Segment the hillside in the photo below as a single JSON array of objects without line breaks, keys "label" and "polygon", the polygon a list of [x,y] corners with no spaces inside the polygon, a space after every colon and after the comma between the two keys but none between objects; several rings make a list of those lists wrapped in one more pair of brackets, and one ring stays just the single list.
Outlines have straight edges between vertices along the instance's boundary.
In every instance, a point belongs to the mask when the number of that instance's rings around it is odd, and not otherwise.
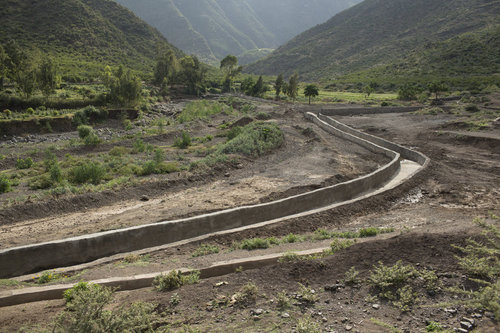
[{"label": "hillside", "polygon": [[[474,64],[475,55],[465,60],[471,50],[479,54],[474,48],[476,37],[467,37],[466,33],[477,33],[498,23],[500,12],[500,0],[444,0],[440,1],[428,0],[367,0],[335,16],[325,23],[309,30],[296,37],[264,59],[247,67],[246,71],[262,74],[276,74],[282,72],[290,74],[296,71],[305,79],[314,79],[329,78],[361,70],[366,70],[380,65],[407,66],[407,70],[402,70],[405,74],[415,70],[429,70],[428,65],[432,64],[435,70],[446,68],[451,64],[462,71]],[[480,56],[494,59],[486,69],[482,67],[481,71],[491,73],[498,70],[498,52]],[[462,50],[454,38],[460,38],[461,42],[472,42]],[[495,52],[495,47],[480,48],[487,52]],[[460,64],[453,61],[454,56],[464,58]],[[442,56],[451,50],[459,54]]]},{"label": "hillside", "polygon": [[242,58],[244,63],[253,61],[268,53],[258,49],[274,49],[294,36],[319,23],[323,22],[335,14],[362,0],[310,0],[306,2],[299,0],[278,1],[248,0],[117,0],[147,22],[158,29],[173,44],[187,53],[198,55],[201,59],[208,63],[216,64],[229,53],[238,56],[245,54]]},{"label": "hillside", "polygon": [[158,47],[173,48],[162,35],[141,20],[128,10],[111,0],[51,0],[43,1],[21,0],[0,0],[0,22],[0,44],[14,38],[20,46],[38,49],[55,57],[63,72],[81,75],[89,71],[95,72],[104,64],[116,65],[123,64],[131,68],[142,71],[151,71]]}]

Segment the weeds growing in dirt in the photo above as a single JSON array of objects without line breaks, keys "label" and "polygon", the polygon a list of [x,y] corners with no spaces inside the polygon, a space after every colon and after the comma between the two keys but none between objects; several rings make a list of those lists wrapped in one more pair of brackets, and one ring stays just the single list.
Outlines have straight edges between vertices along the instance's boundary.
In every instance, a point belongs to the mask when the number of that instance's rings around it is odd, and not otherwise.
[{"label": "weeds growing in dirt", "polygon": [[25,159],[19,158],[18,158],[16,162],[16,168],[21,170],[22,169],[27,169],[31,168],[34,164],[34,161],[29,157]]},{"label": "weeds growing in dirt", "polygon": [[466,255],[463,257],[457,257],[460,266],[470,275],[469,279],[480,286],[478,290],[472,291],[456,287],[449,291],[466,296],[461,302],[468,307],[482,309],[493,312],[496,320],[500,320],[500,228],[498,227],[500,223],[500,217],[491,214],[494,224],[489,224],[480,219],[476,219],[475,223],[483,229],[483,234],[486,239],[484,243],[471,240],[470,239],[465,247],[454,246],[462,251]]},{"label": "weeds growing in dirt", "polygon": [[354,286],[359,285],[357,284],[361,283],[361,279],[359,277],[359,271],[356,270],[354,266],[347,271],[346,272],[344,277],[343,282],[345,285]]},{"label": "weeds growing in dirt", "polygon": [[220,249],[218,246],[206,244],[203,244],[192,253],[192,257],[198,257],[207,255],[212,254],[219,253]]},{"label": "weeds growing in dirt", "polygon": [[185,149],[192,145],[192,140],[188,132],[184,131],[183,130],[180,138],[176,138],[174,142],[174,147],[180,148],[181,149]]},{"label": "weeds growing in dirt", "polygon": [[347,248],[353,245],[354,245],[355,241],[348,239],[334,239],[330,246],[332,254]]},{"label": "weeds growing in dirt", "polygon": [[232,302],[237,306],[242,307],[246,307],[250,305],[255,303],[258,295],[258,288],[255,284],[250,282],[251,283],[248,283],[242,287],[240,289],[236,294],[232,296]]},{"label": "weeds growing in dirt", "polygon": [[153,332],[157,324],[159,318],[154,312],[154,305],[146,303],[135,303],[128,307],[122,307],[112,310],[104,309],[111,303],[113,296],[113,291],[112,289],[93,284],[84,284],[80,283],[65,292],[66,306],[65,310],[59,317],[53,327],[53,332],[134,332],[138,331],[145,332]]},{"label": "weeds growing in dirt", "polygon": [[5,193],[10,191],[11,189],[11,183],[9,179],[6,175],[1,174],[0,177],[0,193]]},{"label": "weeds growing in dirt", "polygon": [[305,316],[297,321],[296,332],[299,333],[322,333],[321,326],[317,323],[309,316]]},{"label": "weeds growing in dirt", "polygon": [[286,292],[284,291],[278,293],[276,303],[279,310],[282,311],[289,309],[292,307],[292,301],[290,297],[288,297]]},{"label": "weeds growing in dirt", "polygon": [[304,302],[308,304],[312,304],[318,301],[319,297],[315,290],[311,289],[311,288],[299,283],[299,289],[297,293],[297,297]]}]

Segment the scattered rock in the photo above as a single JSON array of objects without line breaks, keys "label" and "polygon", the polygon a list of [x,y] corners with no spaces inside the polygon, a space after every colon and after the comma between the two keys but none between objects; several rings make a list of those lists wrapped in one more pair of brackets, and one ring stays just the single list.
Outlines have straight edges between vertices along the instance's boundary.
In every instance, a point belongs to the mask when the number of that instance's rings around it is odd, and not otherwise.
[{"label": "scattered rock", "polygon": [[150,200],[148,196],[146,195],[142,195],[140,199],[142,201],[149,201]]},{"label": "scattered rock", "polygon": [[224,285],[228,285],[228,282],[226,281],[222,281],[217,283],[213,286],[218,287],[220,287]]},{"label": "scattered rock", "polygon": [[260,308],[259,309],[253,310],[251,311],[253,315],[258,316],[262,315],[264,312],[264,310]]},{"label": "scattered rock", "polygon": [[282,318],[289,318],[290,316],[287,312],[283,312],[281,315]]},{"label": "scattered rock", "polygon": [[473,325],[470,323],[465,321],[461,321],[460,323],[461,327],[467,330],[468,331],[472,330],[473,329]]},{"label": "scattered rock", "polygon": [[354,328],[350,325],[346,325],[345,328],[346,331],[350,331]]},{"label": "scattered rock", "polygon": [[325,286],[324,289],[326,291],[335,292],[345,287],[343,284],[336,284],[329,286]]},{"label": "scattered rock", "polygon": [[380,305],[378,304],[373,304],[372,307],[373,308],[378,310],[380,307]]},{"label": "scattered rock", "polygon": [[471,318],[465,317],[463,317],[462,320],[463,322],[467,322],[471,324],[474,328],[475,324],[475,320]]}]

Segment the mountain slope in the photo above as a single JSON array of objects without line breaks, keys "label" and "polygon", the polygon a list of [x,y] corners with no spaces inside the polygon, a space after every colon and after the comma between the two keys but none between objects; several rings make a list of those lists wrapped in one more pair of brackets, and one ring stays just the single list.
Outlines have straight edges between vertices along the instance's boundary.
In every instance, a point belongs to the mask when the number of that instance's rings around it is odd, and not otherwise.
[{"label": "mountain slope", "polygon": [[[156,55],[157,47],[174,49],[160,33],[141,20],[128,10],[111,0],[48,0],[44,1],[22,0],[0,0],[0,22],[0,44],[13,38],[21,47],[36,48],[57,58],[64,71],[78,71],[79,66],[90,67],[101,66],[105,64],[115,65],[122,64],[134,69],[143,71],[152,69]],[[85,68],[81,72],[91,69]]]},{"label": "mountain slope", "polygon": [[[117,0],[160,31],[176,46],[188,53],[196,54],[205,62],[216,64],[228,54],[239,55],[251,50],[253,55],[262,54],[255,49],[273,49],[299,33],[313,26],[326,20],[336,13],[362,0],[307,0],[289,0],[285,1],[271,0]],[[248,60],[255,60],[253,56]]]},{"label": "mountain slope", "polygon": [[276,74],[282,72],[290,74],[297,70],[303,78],[316,79],[334,76],[387,64],[404,59],[423,46],[443,42],[464,33],[479,31],[497,23],[500,15],[500,0],[367,0],[335,16],[325,23],[309,30],[296,37],[264,59],[247,67],[247,71],[262,74]]}]

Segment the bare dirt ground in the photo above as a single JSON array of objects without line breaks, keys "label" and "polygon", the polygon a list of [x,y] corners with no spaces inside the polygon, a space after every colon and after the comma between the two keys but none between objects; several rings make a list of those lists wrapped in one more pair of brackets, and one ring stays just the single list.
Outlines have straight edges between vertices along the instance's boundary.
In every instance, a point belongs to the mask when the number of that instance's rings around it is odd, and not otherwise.
[{"label": "bare dirt ground", "polygon": [[[303,235],[310,233],[320,227],[332,230],[353,230],[369,226],[395,227],[396,232],[371,239],[367,239],[339,253],[322,259],[280,264],[260,269],[203,280],[199,284],[187,286],[173,292],[159,293],[150,288],[115,294],[115,305],[142,301],[158,304],[157,310],[174,331],[184,332],[185,325],[203,332],[296,332],[301,321],[307,320],[315,323],[325,332],[423,332],[431,320],[449,328],[459,328],[464,317],[474,318],[478,332],[499,332],[500,326],[491,318],[491,314],[454,304],[458,299],[453,294],[444,292],[429,294],[417,288],[419,300],[410,312],[403,312],[386,300],[373,298],[373,291],[365,281],[356,287],[338,286],[348,269],[354,265],[364,280],[378,261],[390,266],[400,260],[421,269],[426,268],[436,271],[443,289],[457,285],[466,288],[474,288],[454,258],[461,253],[451,244],[464,245],[469,237],[478,238],[480,232],[471,221],[476,217],[488,218],[490,212],[500,216],[500,154],[498,150],[500,135],[498,128],[489,130],[487,139],[475,134],[472,139],[465,132],[457,136],[442,133],[442,126],[454,120],[454,115],[445,114],[433,115],[389,114],[337,118],[346,124],[421,151],[432,159],[432,164],[425,174],[395,193],[381,195],[346,209],[339,209],[279,224],[233,234],[212,237],[202,243],[221,247],[221,253],[193,259],[190,255],[201,243],[194,243],[151,253],[147,261],[137,264],[129,264],[119,261],[102,265],[80,272],[79,278],[88,279],[109,276],[123,276],[178,267],[200,267],[226,259],[323,246],[329,242],[306,242],[299,244],[288,244],[252,252],[231,249],[232,242],[252,237],[284,236],[291,232]],[[44,326],[51,322],[64,307],[63,301],[49,301],[3,308],[0,312],[0,331],[10,332],[37,324]],[[256,283],[259,297],[245,308],[228,305],[208,306],[214,301],[229,298],[248,282]],[[318,294],[318,300],[309,305],[300,298],[299,283],[309,286]],[[277,308],[277,294],[284,290],[293,302],[291,308],[282,311]],[[180,301],[175,307],[170,301],[175,292]],[[248,178],[259,180],[263,175],[255,171]],[[280,186],[282,182],[274,180],[273,186]],[[261,193],[260,199],[274,190]],[[228,283],[217,287],[221,280]],[[298,186],[308,185],[303,183],[294,183]]]}]

